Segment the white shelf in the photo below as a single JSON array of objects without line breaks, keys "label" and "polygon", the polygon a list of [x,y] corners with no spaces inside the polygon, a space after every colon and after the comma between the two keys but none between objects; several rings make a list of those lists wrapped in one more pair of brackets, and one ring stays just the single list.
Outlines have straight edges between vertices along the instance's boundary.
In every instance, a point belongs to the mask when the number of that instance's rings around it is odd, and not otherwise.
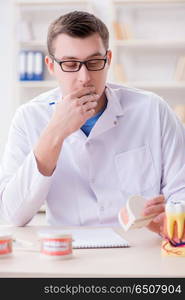
[{"label": "white shelf", "polygon": [[49,88],[53,88],[57,87],[57,82],[53,80],[44,80],[42,81],[19,81],[18,84],[21,88],[46,88],[44,87]]},{"label": "white shelf", "polygon": [[120,82],[120,84],[121,84],[132,87],[147,89],[165,89],[172,90],[176,89],[185,90],[185,82],[174,82],[176,81],[164,82],[164,83],[160,81],[134,81],[130,82],[126,81],[128,82]]},{"label": "white shelf", "polygon": [[114,40],[113,43],[114,46],[125,47],[129,47],[133,48],[137,47],[144,48],[154,48],[154,47],[158,49],[159,48],[171,49],[172,48],[184,48],[185,50],[185,40],[165,40],[149,40],[135,39],[131,39],[129,40]]},{"label": "white shelf", "polygon": [[88,2],[87,0],[75,0],[57,1],[46,0],[40,1],[34,0],[30,1],[22,0],[23,1],[20,0],[16,1],[16,4],[21,6],[22,5],[26,6],[35,5],[33,6],[40,5],[48,5],[52,6],[55,5],[66,5],[71,4],[69,5],[85,4],[85,5],[89,3]]},{"label": "white shelf", "polygon": [[45,49],[47,47],[45,42],[43,41],[36,40],[33,40],[29,41],[20,41],[20,47],[21,49],[26,48],[40,48],[38,49],[43,48]]},{"label": "white shelf", "polygon": [[112,0],[112,27],[111,44],[113,52],[113,61],[112,76],[111,80],[114,82],[119,81],[119,83],[128,86],[155,92],[166,100],[173,106],[185,103],[185,75],[183,72],[185,56],[185,35],[184,31],[185,25],[185,0]]},{"label": "white shelf", "polygon": [[167,3],[184,3],[184,0],[113,0],[113,3],[117,5],[122,4],[143,4],[141,3],[148,4],[156,4],[154,3],[158,4],[163,3],[169,4]]},{"label": "white shelf", "polygon": [[[128,81],[126,82],[119,82],[119,84],[127,85],[130,86],[134,86],[140,88],[150,88],[169,89],[185,89],[185,81],[183,82],[169,81],[171,82],[152,81]],[[19,81],[18,84],[20,87],[25,88],[36,88],[41,87],[41,88],[45,87],[52,88],[57,87],[57,82],[53,80],[48,80],[46,81]]]}]

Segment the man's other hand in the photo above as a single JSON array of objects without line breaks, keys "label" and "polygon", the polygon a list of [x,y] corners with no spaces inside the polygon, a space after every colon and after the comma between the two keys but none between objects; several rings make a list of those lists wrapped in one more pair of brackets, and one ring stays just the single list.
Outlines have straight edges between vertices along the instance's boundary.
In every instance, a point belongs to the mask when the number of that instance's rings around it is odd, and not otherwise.
[{"label": "man's other hand", "polygon": [[152,231],[161,235],[163,235],[164,224],[165,218],[165,199],[163,195],[160,195],[148,200],[145,205],[143,213],[144,216],[151,215],[156,215],[153,219],[147,226],[148,229]]}]

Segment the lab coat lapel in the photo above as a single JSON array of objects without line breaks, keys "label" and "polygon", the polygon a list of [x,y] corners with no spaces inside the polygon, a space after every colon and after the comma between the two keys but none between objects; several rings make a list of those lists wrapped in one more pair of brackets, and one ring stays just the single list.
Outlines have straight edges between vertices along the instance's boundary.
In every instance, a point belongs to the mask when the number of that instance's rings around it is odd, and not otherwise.
[{"label": "lab coat lapel", "polygon": [[104,112],[98,120],[93,128],[90,133],[89,138],[93,138],[109,130],[117,125],[118,121],[118,116],[122,116],[123,114],[123,109],[120,103],[119,94],[118,89],[117,91],[112,89],[109,85],[107,85],[105,91],[106,96],[108,101],[107,106],[107,107]]},{"label": "lab coat lapel", "polygon": [[79,140],[83,143],[85,143],[86,142],[88,137],[86,136],[84,132],[80,129],[76,131],[66,138],[67,141],[73,144],[74,143],[78,140],[79,142]]}]

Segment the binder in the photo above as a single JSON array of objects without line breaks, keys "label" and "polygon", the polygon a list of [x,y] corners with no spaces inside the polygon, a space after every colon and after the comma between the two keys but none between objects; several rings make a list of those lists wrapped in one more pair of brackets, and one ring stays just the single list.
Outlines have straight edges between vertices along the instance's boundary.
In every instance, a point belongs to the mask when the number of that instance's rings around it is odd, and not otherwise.
[{"label": "binder", "polygon": [[43,80],[43,55],[41,51],[36,51],[34,54],[34,80]]},{"label": "binder", "polygon": [[31,81],[36,80],[43,80],[43,73],[44,68],[43,59],[43,55],[42,51],[22,50],[19,55],[19,80],[23,81],[26,80]]},{"label": "binder", "polygon": [[128,81],[128,79],[124,70],[124,66],[120,64],[116,64],[115,63],[114,68],[116,79],[119,81],[117,82],[121,82],[123,83],[127,81]]},{"label": "binder", "polygon": [[28,80],[27,79],[27,55],[26,50],[25,52],[24,50],[20,52],[19,57],[19,77],[20,81]]},{"label": "binder", "polygon": [[27,80],[34,80],[34,52],[32,51],[28,51],[27,54]]},{"label": "binder", "polygon": [[183,80],[181,81],[185,80],[185,56],[180,56],[178,59],[177,64],[174,75],[174,80],[180,81]]}]

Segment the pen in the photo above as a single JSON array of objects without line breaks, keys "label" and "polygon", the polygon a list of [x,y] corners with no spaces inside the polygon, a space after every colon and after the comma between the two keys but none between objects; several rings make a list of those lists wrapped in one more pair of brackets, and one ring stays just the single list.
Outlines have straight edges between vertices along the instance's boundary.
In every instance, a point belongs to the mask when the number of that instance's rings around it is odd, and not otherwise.
[{"label": "pen", "polygon": [[[54,101],[53,101],[49,102],[49,104],[50,106],[56,104],[58,102]],[[85,94],[88,95],[92,95],[92,93],[87,93],[89,94]]]},{"label": "pen", "polygon": [[57,103],[54,101],[50,102],[49,101],[49,105],[52,105]]}]

